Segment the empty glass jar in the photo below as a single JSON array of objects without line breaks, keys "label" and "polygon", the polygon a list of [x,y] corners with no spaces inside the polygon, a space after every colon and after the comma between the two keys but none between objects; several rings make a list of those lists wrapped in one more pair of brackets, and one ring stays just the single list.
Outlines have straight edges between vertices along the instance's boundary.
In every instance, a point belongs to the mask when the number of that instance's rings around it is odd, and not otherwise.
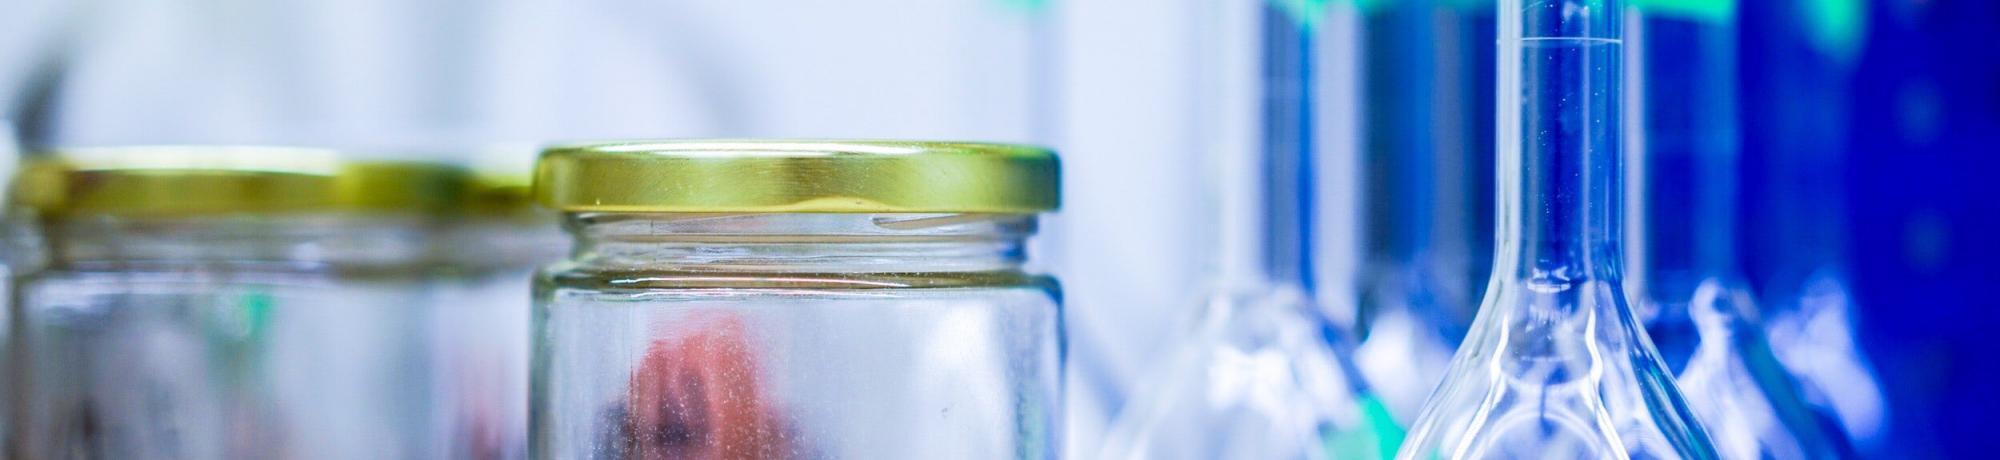
[{"label": "empty glass jar", "polygon": [[444,273],[434,285],[424,337],[430,341],[432,382],[436,397],[429,421],[430,458],[516,460],[527,456],[529,329],[533,273],[539,266],[564,259],[571,244],[553,212],[533,206],[530,194],[530,167],[525,159],[517,169],[476,170],[463,210],[440,243]]},{"label": "empty glass jar", "polygon": [[964,143],[795,141],[613,142],[546,149],[538,166],[535,194],[543,204],[563,211],[576,245],[570,260],[543,269],[536,290],[531,450],[537,458],[1050,458],[1060,449],[1062,326],[1055,281],[1022,271],[1024,242],[1035,230],[1036,214],[1058,206],[1057,163],[1052,152],[1032,147]]},{"label": "empty glass jar", "polygon": [[409,458],[417,455],[413,435],[428,406],[414,306],[422,299],[435,211],[455,204],[464,176],[452,168],[420,164],[347,162],[320,150],[244,147],[151,147],[61,151],[23,199],[43,216],[49,257],[47,269],[20,280],[12,346],[16,347],[9,410],[17,423],[7,445],[12,458]]}]

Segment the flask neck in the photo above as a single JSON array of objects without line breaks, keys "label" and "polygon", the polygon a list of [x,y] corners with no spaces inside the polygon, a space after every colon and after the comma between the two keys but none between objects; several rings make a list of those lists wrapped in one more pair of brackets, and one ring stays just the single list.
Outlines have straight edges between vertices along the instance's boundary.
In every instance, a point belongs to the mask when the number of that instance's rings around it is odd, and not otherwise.
[{"label": "flask neck", "polygon": [[1362,156],[1365,174],[1361,179],[1366,186],[1366,252],[1372,266],[1414,261],[1431,245],[1437,213],[1448,207],[1437,192],[1436,157],[1439,153],[1440,135],[1452,127],[1436,125],[1452,121],[1439,115],[1438,62],[1432,56],[1439,27],[1434,26],[1436,11],[1424,4],[1386,6],[1370,12],[1366,21],[1365,54],[1367,69],[1364,86],[1369,109],[1363,118],[1366,141]]},{"label": "flask neck", "polygon": [[1577,2],[1545,2],[1523,8],[1503,8],[1499,44],[1501,66],[1497,106],[1499,137],[1500,213],[1496,239],[1503,249],[1496,260],[1496,277],[1566,283],[1590,280],[1611,281],[1621,278],[1624,169],[1621,155],[1622,39],[1618,1],[1600,1],[1578,6]]},{"label": "flask neck", "polygon": [[1626,31],[1635,44],[1629,69],[1638,88],[1637,127],[1631,149],[1645,166],[1639,194],[1642,212],[1639,219],[1642,245],[1635,251],[1636,271],[1643,275],[1647,293],[1656,300],[1686,301],[1704,279],[1736,276],[1735,223],[1739,142],[1735,108],[1734,26],[1731,22],[1660,15],[1637,20]]},{"label": "flask neck", "polygon": [[1797,21],[1766,21],[1763,36],[1750,42],[1756,43],[1765,62],[1747,75],[1746,110],[1758,115],[1752,145],[1760,151],[1765,175],[1761,178],[1771,189],[1768,211],[1770,226],[1757,246],[1760,257],[1781,264],[1801,277],[1810,272],[1846,264],[1847,196],[1843,160],[1851,147],[1852,105],[1853,62],[1818,48]]},{"label": "flask neck", "polygon": [[569,213],[565,223],[575,240],[570,263],[585,270],[756,273],[921,273],[1019,271],[1024,260],[1025,239],[1035,231],[1034,215],[958,214],[753,214]]}]

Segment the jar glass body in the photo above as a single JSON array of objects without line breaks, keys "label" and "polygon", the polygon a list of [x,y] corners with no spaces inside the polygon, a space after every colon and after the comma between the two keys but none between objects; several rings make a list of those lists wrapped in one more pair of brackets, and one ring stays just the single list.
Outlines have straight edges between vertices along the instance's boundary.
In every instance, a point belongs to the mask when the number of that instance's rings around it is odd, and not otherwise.
[{"label": "jar glass body", "polygon": [[426,423],[430,458],[471,459],[518,459],[527,457],[528,397],[531,301],[534,272],[539,266],[564,259],[571,241],[561,230],[553,213],[524,212],[518,215],[469,217],[448,230],[440,246],[446,271],[432,286],[424,337],[428,340],[435,405]]},{"label": "jar glass body", "polygon": [[17,422],[8,442],[10,456],[21,458],[403,458],[415,455],[410,435],[427,407],[414,305],[422,299],[426,225],[420,218],[293,215],[162,218],[79,216],[52,222],[48,229],[49,267],[20,279],[10,342],[13,349],[10,417]]},{"label": "jar glass body", "polygon": [[537,280],[531,449],[538,458],[715,458],[728,457],[895,458],[1049,458],[1060,447],[1062,327],[1055,282],[1021,271],[1023,239],[1033,231],[1033,216],[944,214],[581,214],[568,216],[577,244],[571,260],[545,269]]}]

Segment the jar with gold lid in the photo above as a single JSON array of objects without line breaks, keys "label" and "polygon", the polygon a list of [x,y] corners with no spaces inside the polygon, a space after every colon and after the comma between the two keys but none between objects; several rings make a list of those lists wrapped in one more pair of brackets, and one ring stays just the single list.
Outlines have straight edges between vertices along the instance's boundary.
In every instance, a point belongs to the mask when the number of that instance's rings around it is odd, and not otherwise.
[{"label": "jar with gold lid", "polygon": [[42,222],[48,254],[46,269],[19,280],[14,320],[12,374],[10,458],[406,458],[416,455],[416,425],[428,411],[422,346],[417,333],[427,274],[434,271],[430,248],[440,212],[460,204],[466,174],[455,168],[421,163],[353,161],[331,151],[292,148],[187,146],[74,149],[51,152],[22,176],[15,199],[35,210]]},{"label": "jar with gold lid", "polygon": [[1058,206],[1058,165],[1053,152],[1026,146],[944,142],[715,140],[578,144],[546,149],[538,164],[535,193],[540,203],[561,211],[576,244],[569,260],[545,268],[537,280],[530,450],[536,458],[1050,458],[1060,452],[1062,323],[1055,280],[1024,271],[1025,241],[1035,232],[1037,215]]}]

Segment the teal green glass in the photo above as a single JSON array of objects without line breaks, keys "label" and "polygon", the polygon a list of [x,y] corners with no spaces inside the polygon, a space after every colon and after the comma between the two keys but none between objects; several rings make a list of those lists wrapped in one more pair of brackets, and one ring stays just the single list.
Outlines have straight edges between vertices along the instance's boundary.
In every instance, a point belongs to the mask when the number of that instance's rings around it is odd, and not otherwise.
[{"label": "teal green glass", "polygon": [[1816,459],[1854,456],[1841,434],[1819,423],[1765,337],[1755,299],[1740,274],[1735,249],[1736,162],[1740,144],[1736,119],[1735,22],[1728,14],[1706,14],[1673,5],[1644,4],[1628,26],[1635,101],[1639,106],[1633,153],[1644,172],[1639,201],[1643,212],[1634,213],[1645,242],[1634,253],[1635,285],[1650,332],[1698,416],[1704,421],[1724,459]]},{"label": "teal green glass", "polygon": [[1500,247],[1486,299],[1440,387],[1430,396],[1397,455],[1401,459],[1538,458],[1710,459],[1718,456],[1628,304],[1621,287],[1623,165],[1621,158],[1622,9],[1617,0],[1521,1],[1499,1],[1498,158],[1500,210],[1496,236]]}]

